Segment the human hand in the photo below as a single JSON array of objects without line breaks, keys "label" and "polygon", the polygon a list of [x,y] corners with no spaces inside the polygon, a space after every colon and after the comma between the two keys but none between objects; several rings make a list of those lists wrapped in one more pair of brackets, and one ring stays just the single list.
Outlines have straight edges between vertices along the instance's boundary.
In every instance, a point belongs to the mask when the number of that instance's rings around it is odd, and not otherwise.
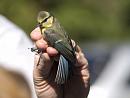
[{"label": "human hand", "polygon": [[38,98],[85,98],[88,96],[89,90],[89,78],[88,63],[84,55],[79,46],[77,46],[76,56],[77,60],[77,63],[73,66],[75,66],[73,69],[73,75],[67,81],[64,85],[64,86],[58,84],[54,82],[56,71],[58,63],[56,61],[55,63],[52,61],[55,56],[55,58],[57,57],[58,59],[58,51],[54,48],[49,46],[47,42],[44,39],[40,32],[40,30],[41,29],[37,28],[33,30],[30,35],[32,40],[34,41],[37,48],[44,50],[44,52],[40,55],[36,54],[35,57],[35,62],[34,60],[35,65],[34,70],[34,82],[35,88]]}]

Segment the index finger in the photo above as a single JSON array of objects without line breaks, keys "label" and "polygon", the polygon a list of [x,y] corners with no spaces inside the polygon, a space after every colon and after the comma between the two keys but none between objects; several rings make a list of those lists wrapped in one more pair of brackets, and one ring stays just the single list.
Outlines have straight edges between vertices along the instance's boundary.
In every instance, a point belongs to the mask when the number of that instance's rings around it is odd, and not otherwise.
[{"label": "index finger", "polygon": [[30,34],[31,39],[35,41],[38,40],[40,40],[42,37],[42,35],[39,27],[38,27],[34,29]]}]

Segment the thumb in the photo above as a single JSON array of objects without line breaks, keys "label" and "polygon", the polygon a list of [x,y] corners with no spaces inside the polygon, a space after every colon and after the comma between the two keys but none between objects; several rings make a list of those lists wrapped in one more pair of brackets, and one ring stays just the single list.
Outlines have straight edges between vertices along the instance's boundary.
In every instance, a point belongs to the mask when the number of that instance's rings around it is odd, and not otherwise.
[{"label": "thumb", "polygon": [[45,79],[49,76],[51,68],[53,64],[53,61],[51,57],[50,59],[50,56],[46,53],[40,53],[42,54],[37,54],[35,55],[34,66],[35,64],[34,69],[34,79],[38,77],[42,77],[42,79]]}]

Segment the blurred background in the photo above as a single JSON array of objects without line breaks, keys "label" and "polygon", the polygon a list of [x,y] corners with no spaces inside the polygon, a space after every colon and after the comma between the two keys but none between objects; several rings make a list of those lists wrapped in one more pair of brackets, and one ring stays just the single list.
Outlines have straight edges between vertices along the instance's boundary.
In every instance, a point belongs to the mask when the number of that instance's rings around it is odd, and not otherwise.
[{"label": "blurred background", "polygon": [[59,20],[65,29],[71,37],[73,39],[82,47],[84,52],[88,58],[91,78],[91,88],[89,98],[96,98],[97,96],[101,98],[130,98],[130,42],[130,0],[0,0],[0,14],[6,17],[25,31],[28,36],[33,29],[37,26],[37,22],[36,18],[39,11],[44,10],[48,11],[54,14]]},{"label": "blurred background", "polygon": [[103,40],[108,41],[114,41],[125,40],[129,39],[130,35],[129,30],[130,32],[130,1],[128,0],[16,0],[18,1],[10,0],[11,1],[5,0],[1,0],[0,3],[0,13],[2,14],[11,20],[19,26],[29,34],[31,30],[35,27],[37,23],[36,19],[38,12],[42,10],[46,10],[52,12],[60,21],[62,25],[63,25],[67,32],[69,32],[73,39],[75,39],[79,41]]}]

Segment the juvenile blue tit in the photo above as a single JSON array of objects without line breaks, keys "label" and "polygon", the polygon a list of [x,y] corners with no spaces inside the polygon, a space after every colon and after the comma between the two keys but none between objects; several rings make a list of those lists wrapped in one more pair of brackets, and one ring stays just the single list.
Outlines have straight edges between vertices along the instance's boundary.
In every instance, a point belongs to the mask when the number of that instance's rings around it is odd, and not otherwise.
[{"label": "juvenile blue tit", "polygon": [[48,12],[44,11],[40,11],[38,15],[37,20],[38,21],[41,32],[44,38],[48,43],[51,46],[58,50],[58,51],[60,55],[58,65],[57,72],[55,78],[55,82],[58,84],[64,84],[67,80],[72,70],[71,67],[72,69],[72,67],[75,63],[76,62],[75,49],[72,45],[72,41],[71,40],[68,36],[65,31],[61,26],[58,20],[52,15]]}]

